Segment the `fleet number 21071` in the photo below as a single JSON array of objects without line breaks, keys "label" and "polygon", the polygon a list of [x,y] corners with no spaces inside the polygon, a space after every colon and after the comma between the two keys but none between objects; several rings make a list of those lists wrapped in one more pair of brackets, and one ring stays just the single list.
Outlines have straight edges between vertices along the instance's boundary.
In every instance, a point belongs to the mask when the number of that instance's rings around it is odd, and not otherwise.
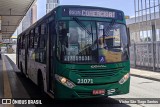
[{"label": "fleet number 21071", "polygon": [[80,84],[93,84],[93,79],[77,79],[77,83]]}]

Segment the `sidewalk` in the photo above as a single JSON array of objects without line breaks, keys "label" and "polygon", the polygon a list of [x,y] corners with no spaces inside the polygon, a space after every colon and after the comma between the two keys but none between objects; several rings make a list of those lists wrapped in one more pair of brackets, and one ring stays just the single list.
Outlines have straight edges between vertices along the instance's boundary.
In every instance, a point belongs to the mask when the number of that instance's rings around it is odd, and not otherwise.
[{"label": "sidewalk", "polygon": [[3,54],[6,55],[16,64],[16,54]]},{"label": "sidewalk", "polygon": [[160,81],[160,72],[156,72],[144,70],[131,68],[130,70],[130,74],[133,76],[141,77],[144,78],[153,80],[158,81]]},{"label": "sidewalk", "polygon": [[16,63],[16,54],[3,54],[5,55],[7,59],[10,63],[12,67],[15,72],[20,72],[20,71],[17,66]]}]

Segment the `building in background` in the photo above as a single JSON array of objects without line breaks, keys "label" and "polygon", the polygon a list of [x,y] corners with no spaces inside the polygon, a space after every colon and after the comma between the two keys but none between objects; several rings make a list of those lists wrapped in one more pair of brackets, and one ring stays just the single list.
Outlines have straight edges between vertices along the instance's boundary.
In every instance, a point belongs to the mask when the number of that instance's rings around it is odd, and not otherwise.
[{"label": "building in background", "polygon": [[36,22],[37,20],[37,4],[35,2],[31,9],[31,22],[32,24]]},{"label": "building in background", "polygon": [[[32,8],[30,8],[26,15],[23,19],[21,23],[22,23],[22,31],[26,30],[27,28],[33,24],[32,21],[32,17],[33,19],[32,15],[33,17]],[[19,33],[21,33],[20,31]],[[36,15],[35,14],[35,16],[36,16]],[[21,26],[20,25],[20,27],[21,27]]]},{"label": "building in background", "polygon": [[[160,4],[159,0],[134,0],[135,2],[135,17],[128,20],[127,19],[127,23],[130,29],[131,35],[131,41],[137,43],[145,42],[156,41],[160,41],[160,12],[160,8],[159,6]],[[140,39],[137,39],[138,38]]]},{"label": "building in background", "polygon": [[160,71],[160,4],[159,0],[134,0],[135,10],[135,17],[127,20],[127,23],[130,30],[130,38],[131,42],[130,55],[131,65],[135,67],[141,67],[151,69],[154,71]]},{"label": "building in background", "polygon": [[16,31],[13,35],[13,36],[17,35],[21,33],[29,27],[34,23],[37,21],[37,1],[35,1],[31,7],[26,14],[26,15],[22,20],[18,27],[17,27]]},{"label": "building in background", "polygon": [[46,13],[48,13],[53,9],[58,6],[59,2],[59,0],[46,0]]},{"label": "building in background", "polygon": [[[10,43],[11,44],[7,46],[7,50],[12,48],[14,53],[16,52],[16,40],[15,36],[19,35],[21,33],[33,24],[38,20],[41,18],[53,9],[58,6],[59,2],[59,0],[35,0],[35,1],[31,7],[26,14],[26,15],[22,20],[18,27],[17,28],[11,39],[9,39],[3,40],[7,43],[6,44]],[[0,41],[1,39],[1,32],[0,34]],[[1,24],[1,18],[0,20],[0,26]],[[7,51],[5,52],[9,52],[11,51]],[[1,29],[1,25],[0,27]]]},{"label": "building in background", "polygon": [[35,1],[31,7],[28,11],[25,17],[24,17],[19,25],[19,26],[14,34],[14,35],[18,35],[19,34],[25,30],[34,23],[45,15],[53,9],[58,6],[59,2],[59,0],[35,0]]}]

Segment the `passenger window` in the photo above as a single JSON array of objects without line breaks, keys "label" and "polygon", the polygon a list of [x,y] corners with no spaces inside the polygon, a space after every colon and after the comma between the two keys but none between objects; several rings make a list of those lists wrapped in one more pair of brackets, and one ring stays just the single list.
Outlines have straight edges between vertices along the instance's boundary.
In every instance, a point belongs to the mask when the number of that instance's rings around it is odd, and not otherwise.
[{"label": "passenger window", "polygon": [[36,27],[35,30],[34,42],[35,56],[35,61],[39,62],[39,48],[38,50],[39,44],[39,35],[40,37],[39,33],[40,35],[39,28],[40,27]]},{"label": "passenger window", "polygon": [[34,48],[34,30],[31,30],[30,35],[30,36],[29,42],[30,40],[29,44],[30,43],[29,47],[32,48]]},{"label": "passenger window", "polygon": [[41,33],[42,35],[47,34],[47,28],[46,23],[45,23],[41,25]]},{"label": "passenger window", "polygon": [[[30,40],[29,42],[30,36],[30,32],[26,34],[25,37],[27,44],[27,48],[29,48]],[[25,45],[26,45],[26,44],[25,43]]]},{"label": "passenger window", "polygon": [[26,48],[25,47],[25,35],[23,35],[22,40],[22,49]]},{"label": "passenger window", "polygon": [[47,34],[47,27],[46,23],[43,23],[41,26],[41,32],[40,37],[40,41],[39,45],[40,43],[39,48],[40,49],[39,54],[40,57],[39,62],[40,62],[45,64],[46,62],[46,48]]},{"label": "passenger window", "polygon": [[45,46],[46,42],[45,44],[45,39],[44,35],[41,35],[40,38],[40,48],[43,49],[45,48]]},{"label": "passenger window", "polygon": [[41,25],[41,29],[40,42],[40,48],[43,49],[46,47],[46,39],[47,35],[45,34],[47,34],[47,30],[46,23],[45,23]]},{"label": "passenger window", "polygon": [[39,36],[39,28],[38,26],[35,30],[34,45],[34,48],[37,49],[38,48]]},{"label": "passenger window", "polygon": [[21,43],[22,45],[21,36],[18,40],[18,46],[20,50],[22,47]]}]

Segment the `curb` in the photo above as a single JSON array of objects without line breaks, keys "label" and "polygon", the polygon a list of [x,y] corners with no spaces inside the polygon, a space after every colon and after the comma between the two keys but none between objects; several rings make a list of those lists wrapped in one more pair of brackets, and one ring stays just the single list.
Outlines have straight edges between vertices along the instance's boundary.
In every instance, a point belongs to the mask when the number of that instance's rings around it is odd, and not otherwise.
[{"label": "curb", "polygon": [[133,76],[143,78],[152,80],[160,82],[160,79],[155,78],[151,77],[144,76],[133,74],[130,75]]}]

